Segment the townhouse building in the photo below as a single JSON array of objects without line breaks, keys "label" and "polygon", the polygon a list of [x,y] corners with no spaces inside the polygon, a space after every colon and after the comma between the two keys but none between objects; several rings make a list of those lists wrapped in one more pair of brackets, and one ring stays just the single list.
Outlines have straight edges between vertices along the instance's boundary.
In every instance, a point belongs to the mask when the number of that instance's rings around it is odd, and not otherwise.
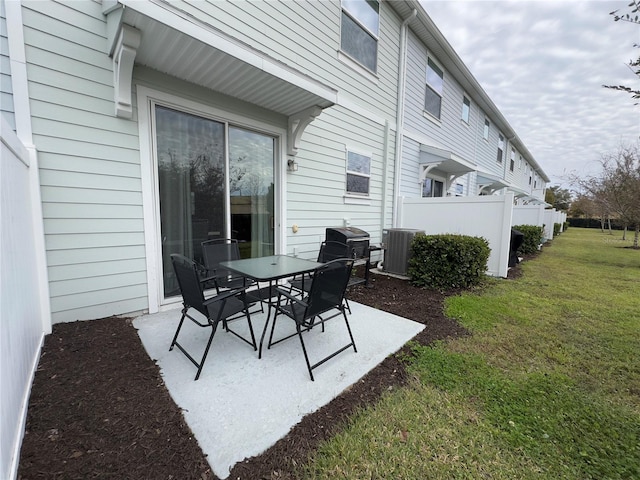
[{"label": "townhouse building", "polygon": [[168,256],[174,252],[198,259],[200,241],[227,236],[240,239],[244,256],[283,254],[314,258],[327,227],[354,226],[369,232],[372,243],[380,243],[383,230],[398,225],[399,197],[477,196],[513,192],[517,202],[544,202],[544,190],[549,180],[521,140],[428,16],[428,1],[276,1],[0,0],[0,112],[2,119],[3,244],[2,345],[3,412],[1,477],[14,472],[22,418],[42,339],[56,323],[175,308],[181,301]]}]

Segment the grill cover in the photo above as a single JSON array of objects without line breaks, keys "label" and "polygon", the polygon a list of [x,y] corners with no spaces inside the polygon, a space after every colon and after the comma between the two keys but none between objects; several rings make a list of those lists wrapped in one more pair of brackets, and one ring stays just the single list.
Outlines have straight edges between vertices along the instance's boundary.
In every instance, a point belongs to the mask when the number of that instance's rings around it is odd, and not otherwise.
[{"label": "grill cover", "polygon": [[337,227],[333,228],[326,228],[326,232],[325,241],[335,241],[349,245],[352,249],[352,256],[356,259],[368,257],[368,252],[370,241],[370,235],[364,230],[354,227]]},{"label": "grill cover", "polygon": [[517,254],[518,250],[524,242],[524,234],[518,230],[511,228],[511,236],[509,257],[508,266],[511,267],[515,267],[519,262]]}]

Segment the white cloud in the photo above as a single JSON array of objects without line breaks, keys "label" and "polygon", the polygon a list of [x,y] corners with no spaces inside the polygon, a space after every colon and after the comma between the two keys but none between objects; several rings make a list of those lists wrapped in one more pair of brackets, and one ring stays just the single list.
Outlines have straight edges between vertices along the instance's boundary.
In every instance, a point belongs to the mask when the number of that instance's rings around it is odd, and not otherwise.
[{"label": "white cloud", "polygon": [[563,176],[568,172],[594,172],[602,155],[614,151],[623,143],[634,143],[640,138],[640,110],[628,94],[603,88],[603,84],[635,86],[640,83],[626,64],[640,53],[632,44],[640,42],[640,26],[616,21],[608,13],[616,9],[626,12],[628,1],[424,1],[423,5],[438,27],[509,122],[553,183],[563,183]]}]

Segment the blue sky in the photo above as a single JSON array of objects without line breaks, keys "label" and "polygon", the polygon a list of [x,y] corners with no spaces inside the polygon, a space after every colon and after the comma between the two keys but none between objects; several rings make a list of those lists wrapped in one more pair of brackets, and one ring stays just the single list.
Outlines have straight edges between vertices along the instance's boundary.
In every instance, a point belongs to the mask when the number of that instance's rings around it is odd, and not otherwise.
[{"label": "blue sky", "polygon": [[640,25],[614,21],[609,12],[617,9],[627,13],[629,0],[583,1],[568,0],[560,1],[421,0],[424,8],[511,125],[554,184],[570,189],[565,177],[571,173],[590,175],[599,172],[599,161],[603,154],[615,152],[621,144],[637,143],[640,136],[640,108],[628,94],[603,88],[603,84],[621,84],[640,89],[640,80],[630,70],[627,64],[640,53],[633,45],[640,44]]}]

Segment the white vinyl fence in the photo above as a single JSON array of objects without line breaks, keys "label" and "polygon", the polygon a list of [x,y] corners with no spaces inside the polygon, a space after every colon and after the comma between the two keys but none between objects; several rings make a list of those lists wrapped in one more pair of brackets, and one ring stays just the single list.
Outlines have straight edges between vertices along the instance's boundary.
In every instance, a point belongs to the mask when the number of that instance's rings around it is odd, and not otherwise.
[{"label": "white vinyl fence", "polygon": [[5,119],[1,117],[0,195],[1,199],[0,216],[0,401],[2,410],[0,434],[0,478],[5,479],[15,478],[16,474],[29,394],[44,334],[38,284],[31,204],[29,154]]},{"label": "white vinyl fence", "polygon": [[544,205],[541,204],[537,205],[522,205],[514,206],[513,213],[513,225],[528,225],[543,226],[545,222],[545,209]]},{"label": "white vinyl fence", "polygon": [[544,226],[544,232],[543,234],[545,242],[553,239],[553,228],[555,223],[559,223],[561,227],[560,231],[562,232],[564,223],[566,222],[566,213],[555,209],[545,209],[544,205],[525,205],[521,206],[515,206],[513,212],[513,225],[529,225]]},{"label": "white vinyl fence", "polygon": [[503,277],[507,276],[514,196],[510,193],[502,195],[463,197],[419,198],[398,197],[400,228],[424,230],[426,234],[458,234],[485,238],[489,243],[491,253],[488,262],[487,274],[492,276]]},{"label": "white vinyl fence", "polygon": [[544,231],[545,241],[552,240],[554,235],[553,234],[554,223],[560,223],[560,232],[564,231],[563,230],[563,225],[566,220],[566,213],[555,209],[549,209],[545,211],[545,215],[544,222],[545,226]]}]

